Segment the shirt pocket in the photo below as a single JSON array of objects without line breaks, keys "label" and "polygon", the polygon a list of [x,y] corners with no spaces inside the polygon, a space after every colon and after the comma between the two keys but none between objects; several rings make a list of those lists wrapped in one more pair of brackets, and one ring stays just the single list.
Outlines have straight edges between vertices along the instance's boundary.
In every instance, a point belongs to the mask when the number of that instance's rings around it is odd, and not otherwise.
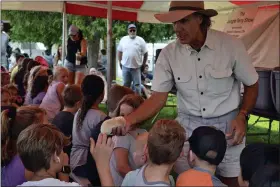
[{"label": "shirt pocket", "polygon": [[219,69],[214,69],[211,67],[207,68],[206,67],[205,71],[207,82],[207,92],[208,90],[209,94],[218,95],[228,94],[231,90],[233,86],[234,81],[234,77],[232,76],[233,72],[231,68]]},{"label": "shirt pocket", "polygon": [[176,88],[177,89],[179,94],[180,94],[184,97],[185,96],[192,96],[193,91],[196,90],[195,80],[193,79],[192,75],[185,72],[186,73],[175,74],[174,77],[175,84]]}]

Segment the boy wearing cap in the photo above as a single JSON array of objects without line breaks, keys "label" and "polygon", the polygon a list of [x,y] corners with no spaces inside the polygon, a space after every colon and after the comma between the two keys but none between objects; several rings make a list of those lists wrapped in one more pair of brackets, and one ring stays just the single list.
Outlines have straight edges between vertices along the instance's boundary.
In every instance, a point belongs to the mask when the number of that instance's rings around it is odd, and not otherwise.
[{"label": "boy wearing cap", "polygon": [[219,130],[217,130],[213,127],[205,126],[201,126],[194,130],[191,136],[188,141],[190,145],[190,149],[188,153],[188,159],[189,165],[193,168],[189,170],[182,173],[177,179],[176,186],[208,186],[217,187],[226,186],[215,176],[216,168],[222,161],[226,152],[227,144],[224,133]]},{"label": "boy wearing cap", "polygon": [[[128,87],[129,89],[131,86],[132,81],[133,85],[134,91],[140,95],[141,93],[141,68],[146,66],[145,65],[148,57],[148,51],[147,49],[145,40],[141,37],[136,35],[137,34],[137,30],[135,25],[131,23],[128,27],[128,35],[123,37],[120,41],[120,42],[117,49],[118,51],[118,57],[120,65],[122,71],[124,86]],[[143,60],[142,61],[142,56],[144,56]]]}]

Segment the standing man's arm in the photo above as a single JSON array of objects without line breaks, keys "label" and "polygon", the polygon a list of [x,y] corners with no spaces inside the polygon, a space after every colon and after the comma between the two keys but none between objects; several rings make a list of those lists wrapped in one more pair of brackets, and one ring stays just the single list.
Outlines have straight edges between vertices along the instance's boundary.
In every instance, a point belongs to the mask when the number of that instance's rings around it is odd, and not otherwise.
[{"label": "standing man's arm", "polygon": [[123,44],[124,40],[123,37],[120,41],[117,49],[118,53],[117,52],[118,56],[118,59],[121,70],[122,68],[122,64],[121,63],[123,55]]},{"label": "standing man's arm", "polygon": [[148,57],[148,51],[146,43],[144,39],[142,38],[141,37],[142,42],[142,46],[141,44],[142,49],[140,50],[142,50],[142,54],[144,54],[143,61],[141,69],[142,73],[144,71],[146,63],[147,63]]},{"label": "standing man's arm", "polygon": [[144,55],[142,67],[141,71],[143,72],[146,64],[147,62],[148,57],[148,53],[147,51]]},{"label": "standing man's arm", "polygon": [[118,59],[121,70],[122,68],[122,64],[121,64],[123,52],[119,51],[118,52]]},{"label": "standing man's arm", "polygon": [[163,49],[158,59],[158,63],[156,64],[153,82],[152,83],[152,88],[153,92],[150,98],[146,100],[145,101],[144,103],[133,112],[129,115],[125,117],[127,124],[128,129],[132,127],[133,125],[141,123],[143,121],[148,119],[152,117],[164,107],[167,99],[169,91],[171,90],[174,84],[173,75],[173,73],[169,64],[169,55],[167,50]]},{"label": "standing man's arm", "polygon": [[241,144],[246,133],[246,128],[247,124],[246,119],[247,114],[249,114],[254,107],[257,99],[258,93],[258,75],[252,63],[251,58],[248,54],[244,45],[240,40],[237,40],[234,45],[235,51],[235,59],[233,71],[236,78],[238,80],[242,82],[244,86],[244,92],[243,99],[239,113],[236,118],[232,123],[232,128],[235,132],[233,143],[234,145],[239,144]]}]

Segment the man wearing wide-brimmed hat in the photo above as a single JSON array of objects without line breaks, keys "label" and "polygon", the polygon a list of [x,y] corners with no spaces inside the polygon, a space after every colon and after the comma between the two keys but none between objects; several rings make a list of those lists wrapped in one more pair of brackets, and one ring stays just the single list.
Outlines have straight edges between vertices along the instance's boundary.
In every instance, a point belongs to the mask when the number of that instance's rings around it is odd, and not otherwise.
[{"label": "man wearing wide-brimmed hat", "polygon": [[[224,183],[230,186],[238,186],[237,179],[240,171],[239,162],[239,157],[242,150],[245,146],[246,121],[248,113],[252,110],[255,104],[258,92],[258,76],[251,62],[251,60],[242,42],[238,39],[224,33],[210,29],[211,23],[210,18],[218,14],[216,10],[204,9],[204,2],[176,1],[171,1],[169,12],[154,15],[159,21],[167,23],[173,23],[174,29],[178,39],[166,46],[161,52],[157,61],[152,85],[153,95],[147,100],[135,111],[130,115],[125,117],[127,130],[134,125],[155,115],[165,104],[170,90],[175,85],[177,89],[178,107],[178,115],[177,120],[185,127],[188,137],[192,134],[193,130],[200,126],[213,126],[223,131],[228,137],[228,147],[223,162],[217,167],[217,173],[221,178]],[[181,172],[188,169],[186,154],[178,162],[176,166],[177,172]],[[240,95],[240,81],[244,84],[245,90],[242,102]],[[185,144],[184,152],[188,152],[188,144]]]}]

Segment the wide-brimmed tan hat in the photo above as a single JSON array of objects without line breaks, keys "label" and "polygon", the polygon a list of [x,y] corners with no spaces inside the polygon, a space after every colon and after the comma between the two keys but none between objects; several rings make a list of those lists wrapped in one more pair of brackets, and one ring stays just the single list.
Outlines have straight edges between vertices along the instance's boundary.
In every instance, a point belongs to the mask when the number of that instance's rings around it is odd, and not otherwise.
[{"label": "wide-brimmed tan hat", "polygon": [[215,10],[211,9],[204,9],[204,2],[202,1],[171,1],[169,11],[170,12],[157,14],[154,15],[156,19],[162,22],[167,23],[172,23],[180,20],[187,16],[196,12],[210,17],[216,16],[219,13]]}]

